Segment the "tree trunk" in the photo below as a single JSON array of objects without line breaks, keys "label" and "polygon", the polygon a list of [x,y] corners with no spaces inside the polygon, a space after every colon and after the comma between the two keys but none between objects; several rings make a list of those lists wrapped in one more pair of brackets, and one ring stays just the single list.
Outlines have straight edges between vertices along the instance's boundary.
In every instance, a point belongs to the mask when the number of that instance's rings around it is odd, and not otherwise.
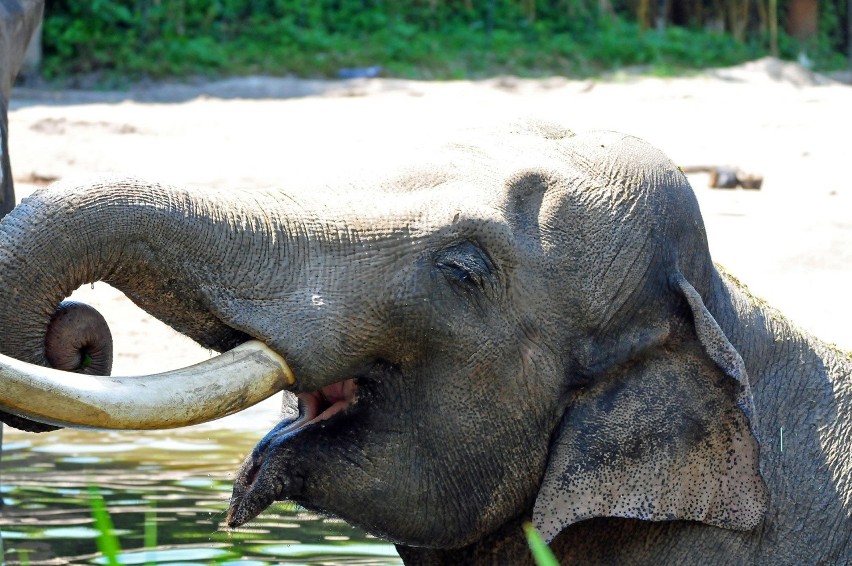
[{"label": "tree trunk", "polygon": [[729,28],[733,37],[739,41],[743,41],[745,38],[749,17],[749,0],[729,0],[727,7]]},{"label": "tree trunk", "polygon": [[650,20],[650,0],[639,0],[637,8],[637,20],[641,29],[644,30],[648,29]]},{"label": "tree trunk", "polygon": [[769,0],[769,26],[770,48],[771,54],[775,57],[779,57],[778,38],[778,0]]},{"label": "tree trunk", "polygon": [[657,5],[657,12],[655,18],[655,27],[658,33],[661,33],[665,31],[666,23],[668,16],[668,0],[658,0]]},{"label": "tree trunk", "polygon": [[818,29],[818,0],[791,0],[788,10],[787,19],[787,32],[800,42],[800,51],[805,52],[816,36]]}]

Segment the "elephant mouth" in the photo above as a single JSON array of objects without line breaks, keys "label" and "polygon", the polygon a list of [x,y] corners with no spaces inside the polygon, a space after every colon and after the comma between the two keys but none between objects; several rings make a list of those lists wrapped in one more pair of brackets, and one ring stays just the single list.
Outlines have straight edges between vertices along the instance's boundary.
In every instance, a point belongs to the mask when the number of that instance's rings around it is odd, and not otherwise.
[{"label": "elephant mouth", "polygon": [[269,440],[282,438],[288,434],[330,419],[357,405],[364,405],[365,409],[377,403],[375,394],[381,383],[398,382],[402,379],[402,370],[398,365],[383,359],[376,359],[355,372],[349,377],[313,391],[294,393],[298,403],[298,416],[295,420],[289,419],[283,421],[270,431],[257,448],[264,446]]},{"label": "elephant mouth", "polygon": [[299,413],[295,420],[285,420],[268,433],[247,458],[237,475],[226,521],[230,529],[241,526],[255,517],[275,501],[282,498],[285,485],[278,476],[275,465],[270,465],[275,447],[297,432],[332,418],[357,403],[357,378],[352,378],[326,386],[317,391],[297,393]]},{"label": "elephant mouth", "polygon": [[297,394],[299,405],[299,417],[280,430],[278,434],[285,434],[328,419],[354,404],[357,399],[357,383],[355,377],[325,387],[317,391]]},{"label": "elephant mouth", "polygon": [[298,474],[288,470],[290,449],[285,447],[304,434],[312,435],[307,442],[320,446],[328,447],[331,442],[339,441],[339,429],[325,428],[334,422],[348,429],[359,426],[358,416],[380,406],[387,397],[380,392],[385,388],[383,384],[397,382],[402,373],[398,366],[381,359],[355,376],[332,384],[312,392],[302,392],[295,394],[298,401],[298,417],[294,419],[285,419],[265,436],[248,456],[237,473],[226,522],[229,528],[239,527],[253,519],[277,500],[291,500],[310,508],[309,502],[301,500],[303,478]]}]

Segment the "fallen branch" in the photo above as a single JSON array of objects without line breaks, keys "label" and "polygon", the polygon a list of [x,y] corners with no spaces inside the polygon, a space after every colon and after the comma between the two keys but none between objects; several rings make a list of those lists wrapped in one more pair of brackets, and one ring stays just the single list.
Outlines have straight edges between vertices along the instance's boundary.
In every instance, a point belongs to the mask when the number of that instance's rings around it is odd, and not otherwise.
[{"label": "fallen branch", "polygon": [[763,177],[760,175],[745,172],[739,169],[727,166],[718,166],[699,165],[695,166],[683,166],[679,168],[686,174],[697,173],[709,173],[709,181],[708,186],[712,188],[732,188],[741,187],[745,189],[758,190],[762,187]]}]

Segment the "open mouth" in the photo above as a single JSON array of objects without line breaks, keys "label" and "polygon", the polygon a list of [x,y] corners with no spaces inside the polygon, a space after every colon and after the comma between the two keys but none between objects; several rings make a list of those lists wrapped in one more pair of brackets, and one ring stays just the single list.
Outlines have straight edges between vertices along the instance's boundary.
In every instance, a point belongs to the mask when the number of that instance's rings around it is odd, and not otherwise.
[{"label": "open mouth", "polygon": [[261,482],[260,477],[267,459],[266,450],[281,438],[311,425],[330,419],[355,403],[357,389],[356,378],[351,378],[324,387],[318,391],[297,393],[299,413],[295,420],[282,422],[261,441],[243,465],[235,482],[234,492],[228,514],[227,523],[230,528],[237,527],[252,519],[275,500],[280,498],[282,486],[280,482]]},{"label": "open mouth", "polygon": [[357,400],[357,386],[355,378],[345,380],[329,385],[317,391],[296,394],[299,402],[299,417],[280,430],[278,435],[288,433],[330,418],[348,407],[352,406]]},{"label": "open mouth", "polygon": [[[354,414],[355,407],[359,405],[358,411],[366,410],[373,404],[382,402],[386,397],[382,392],[382,383],[399,381],[401,374],[399,366],[379,359],[361,372],[355,372],[353,377],[326,386],[316,391],[297,393],[298,405],[298,418],[286,418],[263,438],[247,458],[237,475],[226,522],[229,527],[235,528],[251,520],[276,500],[287,498],[299,502],[300,482],[304,480],[299,474],[283,473],[288,464],[279,460],[286,457],[287,451],[281,447],[305,429],[313,429],[321,435],[326,433],[321,430],[327,420],[336,420]],[[349,426],[358,426],[353,421]]]},{"label": "open mouth", "polygon": [[356,402],[356,396],[357,386],[355,378],[346,380],[329,385],[317,391],[297,393],[299,412],[298,416],[295,420],[282,422],[276,427],[263,439],[250,457],[244,469],[246,473],[245,484],[250,487],[256,482],[257,476],[264,461],[263,452],[274,441],[296,431],[314,424],[331,418]]}]

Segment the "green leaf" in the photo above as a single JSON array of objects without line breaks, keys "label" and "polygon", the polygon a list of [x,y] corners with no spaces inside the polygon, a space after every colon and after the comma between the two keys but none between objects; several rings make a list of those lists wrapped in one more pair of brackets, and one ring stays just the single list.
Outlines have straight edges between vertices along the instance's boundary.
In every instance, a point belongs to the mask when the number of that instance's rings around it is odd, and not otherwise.
[{"label": "green leaf", "polygon": [[559,566],[559,563],[554,555],[548,546],[544,541],[541,536],[531,523],[524,523],[523,528],[530,548],[537,566]]},{"label": "green leaf", "polygon": [[115,531],[113,524],[103,499],[98,489],[93,486],[89,486],[90,500],[90,505],[95,526],[99,533],[97,540],[97,545],[98,549],[107,559],[109,566],[119,566],[118,554],[121,550]]},{"label": "green leaf", "polygon": [[[154,549],[157,545],[157,532],[156,511],[154,508],[155,502],[151,500],[151,505],[152,509],[146,511],[144,522],[144,533],[143,537],[144,541],[144,548],[149,549]],[[148,566],[154,566],[154,562],[150,562],[145,564]]]}]

